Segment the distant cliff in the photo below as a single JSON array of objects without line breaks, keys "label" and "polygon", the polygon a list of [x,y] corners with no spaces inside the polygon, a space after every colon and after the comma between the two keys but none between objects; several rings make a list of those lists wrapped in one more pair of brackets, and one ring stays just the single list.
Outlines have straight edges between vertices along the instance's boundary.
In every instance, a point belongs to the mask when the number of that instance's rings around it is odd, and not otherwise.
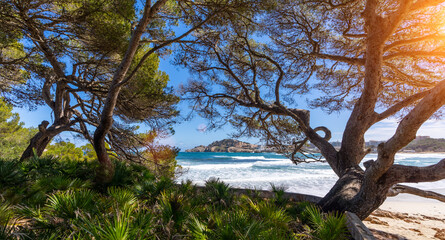
[{"label": "distant cliff", "polygon": [[200,145],[191,149],[186,150],[186,152],[261,152],[261,147],[258,145],[248,143],[232,139],[223,139],[225,140],[216,141],[207,146]]}]

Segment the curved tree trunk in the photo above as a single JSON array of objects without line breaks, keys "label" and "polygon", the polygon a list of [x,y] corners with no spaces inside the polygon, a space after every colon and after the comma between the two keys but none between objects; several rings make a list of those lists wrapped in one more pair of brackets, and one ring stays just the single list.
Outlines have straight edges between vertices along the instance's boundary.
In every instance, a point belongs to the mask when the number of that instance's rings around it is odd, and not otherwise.
[{"label": "curved tree trunk", "polygon": [[72,125],[76,123],[76,121],[69,122],[66,118],[62,118],[62,120],[56,122],[47,128],[49,121],[44,121],[38,126],[39,132],[35,134],[33,138],[31,138],[30,143],[21,156],[20,161],[23,161],[34,156],[34,149],[39,158],[43,153],[47,146],[55,136],[64,131],[68,130]]},{"label": "curved tree trunk", "polygon": [[151,6],[151,1],[145,1],[143,15],[132,34],[126,53],[113,77],[102,111],[99,124],[94,133],[93,145],[97,155],[100,166],[97,170],[96,175],[96,182],[101,184],[108,183],[111,181],[114,175],[114,167],[109,157],[105,144],[105,138],[112,126],[113,122],[113,116],[119,93],[122,86],[125,83],[124,79],[129,69],[140,43],[140,39],[149,23],[154,16],[167,1],[165,0],[159,0]]},{"label": "curved tree trunk", "polygon": [[112,121],[112,117],[109,126],[100,126],[96,129],[93,140],[93,145],[99,162],[99,166],[96,170],[96,177],[95,181],[100,184],[103,184],[111,182],[114,176],[114,166],[108,154],[107,149],[105,145],[105,137],[106,133],[102,134],[102,132],[107,132],[111,127]]},{"label": "curved tree trunk", "polygon": [[20,161],[22,161],[30,158],[34,156],[34,148],[35,150],[36,154],[39,158],[43,153],[43,152],[48,144],[50,143],[54,136],[51,136],[47,134],[43,134],[39,132],[31,139],[30,143],[26,149],[23,153],[20,159]]},{"label": "curved tree trunk", "polygon": [[42,122],[39,126],[39,132],[35,134],[33,138],[31,138],[30,143],[23,153],[20,159],[20,161],[21,161],[25,160],[34,156],[34,148],[37,155],[37,156],[41,156],[46,147],[51,141],[60,131],[55,131],[53,126],[47,129],[48,128],[46,128],[49,123],[46,121],[42,121]]},{"label": "curved tree trunk", "polygon": [[345,170],[345,173],[339,179],[331,189],[318,203],[324,211],[340,211],[342,212],[347,211],[355,213],[359,218],[363,220],[383,203],[387,197],[388,189],[392,186],[384,181],[374,184],[372,188],[367,187],[363,187],[365,172],[358,166]]}]

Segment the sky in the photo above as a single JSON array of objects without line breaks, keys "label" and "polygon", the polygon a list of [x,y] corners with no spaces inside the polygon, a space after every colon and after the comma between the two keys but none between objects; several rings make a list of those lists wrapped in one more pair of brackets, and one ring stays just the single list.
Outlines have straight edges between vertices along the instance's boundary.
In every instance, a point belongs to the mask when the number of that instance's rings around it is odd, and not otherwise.
[{"label": "sky", "polygon": [[[206,129],[207,124],[207,120],[195,115],[190,121],[183,121],[174,126],[175,134],[163,140],[163,143],[178,147],[183,151],[199,145],[207,145],[215,141],[230,138],[230,134],[234,133],[234,129],[228,124],[221,129],[210,131]],[[324,126],[329,128],[332,133],[332,141],[340,141],[350,112],[345,110],[339,113],[328,114],[320,110],[311,110],[311,126],[314,128],[318,126]],[[365,135],[366,141],[373,140],[387,140],[393,135],[397,127],[399,119],[391,118],[382,121],[374,125]],[[52,122],[51,115],[51,110],[47,107],[40,107],[35,111],[29,112],[28,109],[15,109],[19,114],[22,122],[24,122],[26,127],[36,127],[44,120]],[[170,78],[170,85],[174,87],[186,82],[190,77],[188,70],[175,66],[170,63],[170,59],[161,59],[160,69],[168,74]],[[429,120],[420,128],[417,134],[419,136],[429,136],[435,138],[445,138],[445,120]],[[56,140],[71,141],[78,145],[82,145],[86,142],[78,139],[74,139],[72,133],[64,133]],[[183,116],[189,114],[190,110],[186,102],[181,102],[178,107]],[[260,140],[252,138],[241,138],[240,140],[258,144]],[[306,95],[297,101],[303,106],[306,101]]]}]

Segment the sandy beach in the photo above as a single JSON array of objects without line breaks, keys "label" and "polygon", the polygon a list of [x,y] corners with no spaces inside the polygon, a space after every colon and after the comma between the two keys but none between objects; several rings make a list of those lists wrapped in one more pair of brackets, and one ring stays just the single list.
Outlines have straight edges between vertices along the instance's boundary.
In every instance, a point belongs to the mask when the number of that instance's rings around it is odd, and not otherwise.
[{"label": "sandy beach", "polygon": [[[401,194],[395,197],[388,198],[383,205],[364,221],[365,225],[373,232],[377,239],[412,239],[416,240],[431,239],[436,239],[445,240],[445,203],[435,200],[428,199],[406,194]],[[445,191],[441,190],[436,192],[444,193]]]}]

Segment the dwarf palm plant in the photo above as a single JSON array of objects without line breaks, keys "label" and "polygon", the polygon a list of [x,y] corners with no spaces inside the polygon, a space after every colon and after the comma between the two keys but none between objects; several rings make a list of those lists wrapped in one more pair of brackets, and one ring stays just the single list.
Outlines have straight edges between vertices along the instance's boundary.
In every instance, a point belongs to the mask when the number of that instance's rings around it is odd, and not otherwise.
[{"label": "dwarf palm plant", "polygon": [[61,175],[54,175],[56,176],[51,176],[43,178],[39,178],[31,187],[31,191],[41,191],[45,193],[55,190],[61,190],[63,191],[68,190],[72,190],[84,188],[90,188],[92,185],[90,181],[86,180],[82,180],[77,178],[71,179],[65,176]]},{"label": "dwarf palm plant", "polygon": [[261,239],[261,232],[265,230],[266,226],[257,220],[253,218],[245,211],[239,208],[232,211],[217,211],[211,214],[211,221],[215,223],[208,235],[209,235],[209,239]]},{"label": "dwarf palm plant", "polygon": [[306,232],[298,236],[303,237],[301,238],[309,237],[317,239],[330,240],[336,240],[347,239],[348,235],[346,224],[346,218],[344,214],[340,213],[333,212],[325,214],[320,209],[320,208],[314,205],[310,205],[304,210],[305,214],[308,218],[309,224],[306,228]]},{"label": "dwarf palm plant", "polygon": [[14,212],[10,204],[4,201],[0,202],[0,224],[3,224],[10,220],[14,214]]},{"label": "dwarf palm plant", "polygon": [[287,225],[292,219],[285,211],[285,210],[268,201],[260,201],[259,203],[255,203],[251,200],[249,198],[249,204],[253,211],[260,216],[263,221],[272,227],[276,228],[276,230],[281,229],[283,230],[287,229]]},{"label": "dwarf palm plant", "polygon": [[48,202],[47,207],[54,212],[56,216],[67,219],[72,219],[76,217],[76,211],[81,210],[89,212],[93,212],[97,209],[95,203],[96,198],[98,197],[96,193],[88,189],[84,190],[78,190],[60,191],[50,195],[48,198]]},{"label": "dwarf palm plant", "polygon": [[77,218],[73,220],[74,227],[77,231],[77,236],[73,239],[99,239],[116,240],[149,239],[154,239],[156,235],[153,235],[153,219],[152,215],[149,211],[126,204],[124,208],[119,208],[103,214],[93,215],[86,213],[80,213]]},{"label": "dwarf palm plant", "polygon": [[271,184],[271,190],[274,194],[273,201],[274,201],[276,205],[283,207],[289,202],[289,199],[285,197],[285,188],[282,186],[277,186],[273,184]]},{"label": "dwarf palm plant", "polygon": [[0,185],[3,186],[14,186],[14,185],[22,183],[24,180],[24,176],[23,172],[20,168],[19,166],[19,162],[15,161],[4,160],[0,160]]},{"label": "dwarf palm plant", "polygon": [[22,164],[22,168],[25,173],[28,177],[30,179],[37,179],[43,177],[58,175],[62,174],[61,170],[55,165],[57,165],[57,161],[55,158],[51,157],[36,157],[36,156],[31,158]]},{"label": "dwarf palm plant", "polygon": [[3,201],[4,202],[0,202],[0,239],[6,239],[4,240],[14,239],[25,238],[26,234],[22,232],[19,232],[17,227],[20,219],[16,217],[13,208],[13,206],[8,203]]},{"label": "dwarf palm plant", "polygon": [[137,193],[139,198],[147,199],[150,203],[154,203],[161,194],[162,193],[166,191],[169,191],[174,188],[174,183],[171,179],[164,177],[162,177],[156,181],[153,179],[148,178],[142,182],[137,184],[135,188],[135,192]]},{"label": "dwarf palm plant", "polygon": [[219,207],[225,208],[231,205],[233,201],[234,197],[234,195],[229,185],[219,180],[219,179],[212,178],[207,181],[206,180],[205,186],[204,193],[210,203]]},{"label": "dwarf palm plant", "polygon": [[159,199],[158,206],[159,212],[164,224],[168,225],[172,223],[174,228],[181,232],[182,229],[182,225],[187,218],[191,213],[191,209],[186,201],[184,201],[184,197],[182,194],[170,191],[162,193]]},{"label": "dwarf palm plant", "polygon": [[346,218],[344,214],[341,214],[337,212],[331,212],[327,214],[326,213],[322,226],[318,228],[314,236],[320,239],[325,239],[330,240],[328,239],[336,240],[347,239],[348,233],[346,223]]},{"label": "dwarf palm plant", "polygon": [[109,187],[107,191],[112,200],[116,203],[118,209],[121,208],[127,208],[129,207],[134,208],[138,204],[138,200],[135,195],[134,193],[127,189],[116,187],[112,186],[114,187]]},{"label": "dwarf palm plant", "polygon": [[189,219],[188,226],[189,232],[190,230],[191,239],[196,240],[206,240],[208,239],[208,235],[210,231],[207,226],[207,225],[202,222],[197,218],[193,215],[191,215]]},{"label": "dwarf palm plant", "polygon": [[71,178],[78,178],[83,180],[90,179],[94,178],[95,174],[94,170],[97,166],[99,164],[95,161],[90,162],[86,161],[80,161],[66,160],[62,161],[59,159],[57,159],[57,166],[61,171],[63,175],[68,177]]},{"label": "dwarf palm plant", "polygon": [[40,229],[52,228],[51,227],[51,223],[47,213],[39,207],[21,206],[17,206],[16,214],[22,217],[22,218],[30,221],[34,224],[33,225]]},{"label": "dwarf palm plant", "polygon": [[131,210],[127,208],[127,211],[117,211],[111,218],[111,219],[106,216],[101,216],[91,217],[88,215],[81,215],[74,224],[83,232],[83,237],[87,238],[88,236],[97,239],[122,240],[130,239],[130,226]]},{"label": "dwarf palm plant", "polygon": [[3,223],[0,223],[0,239],[8,240],[12,240],[26,237],[26,234],[22,233],[16,231],[17,220],[12,218],[5,218]]}]

